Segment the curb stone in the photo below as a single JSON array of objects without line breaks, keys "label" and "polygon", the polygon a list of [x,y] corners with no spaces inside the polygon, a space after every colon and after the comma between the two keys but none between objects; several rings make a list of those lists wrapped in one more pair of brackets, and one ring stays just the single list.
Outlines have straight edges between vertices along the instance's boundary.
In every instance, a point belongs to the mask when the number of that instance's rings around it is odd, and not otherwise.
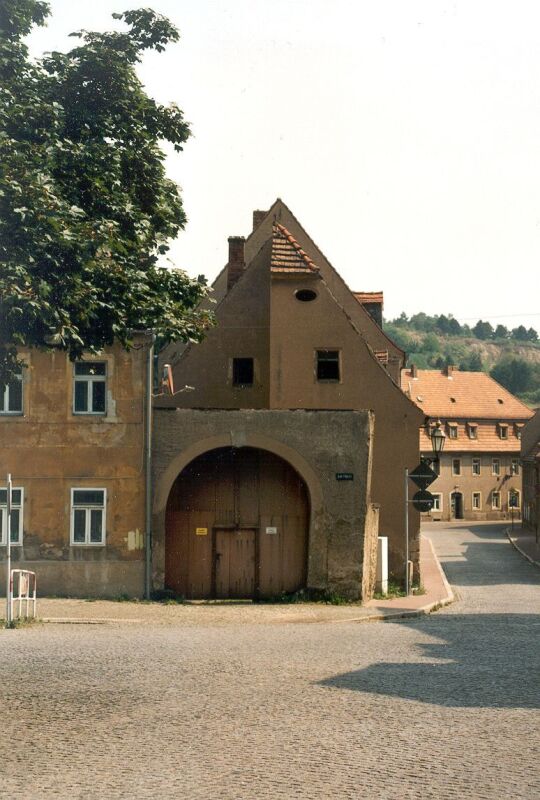
[{"label": "curb stone", "polygon": [[516,550],[518,552],[528,561],[533,565],[540,568],[540,562],[535,560],[530,556],[523,550],[519,546],[515,537],[512,537],[510,528],[507,528],[505,531],[507,537],[509,541]]}]

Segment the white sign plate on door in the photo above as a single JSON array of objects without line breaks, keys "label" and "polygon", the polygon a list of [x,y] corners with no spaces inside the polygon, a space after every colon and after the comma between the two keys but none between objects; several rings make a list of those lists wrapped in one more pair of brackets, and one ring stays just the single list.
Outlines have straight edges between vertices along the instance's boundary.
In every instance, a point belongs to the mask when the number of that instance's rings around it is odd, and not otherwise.
[{"label": "white sign plate on door", "polygon": [[266,534],[277,534],[277,527],[266,527]]}]

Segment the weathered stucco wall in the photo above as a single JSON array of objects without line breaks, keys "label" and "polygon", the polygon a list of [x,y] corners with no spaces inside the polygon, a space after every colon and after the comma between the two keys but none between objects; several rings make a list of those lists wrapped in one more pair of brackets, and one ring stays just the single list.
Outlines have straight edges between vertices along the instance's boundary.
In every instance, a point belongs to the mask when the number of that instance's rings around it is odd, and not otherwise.
[{"label": "weathered stucco wall", "polygon": [[[162,588],[164,579],[166,505],[172,485],[183,468],[201,453],[220,447],[254,447],[270,451],[283,458],[295,468],[307,485],[311,506],[308,555],[308,587],[332,590],[351,598],[361,597],[371,464],[372,414],[365,411],[309,411],[156,409],[154,424],[154,462],[153,579],[155,588]],[[353,481],[337,481],[335,475],[340,472],[354,473]]]},{"label": "weathered stucco wall", "polygon": [[[24,489],[23,524],[23,544],[11,547],[14,566],[36,570],[40,593],[79,596],[115,596],[125,592],[131,595],[142,595],[144,588],[145,489],[144,484],[144,388],[147,349],[141,336],[137,349],[127,352],[116,346],[97,356],[88,356],[88,360],[107,361],[107,413],[102,415],[73,415],[73,365],[64,353],[32,351],[24,356],[28,366],[24,371],[24,413],[19,416],[0,416],[0,485],[5,487],[5,475],[11,472],[13,485]],[[84,487],[107,489],[105,544],[101,545],[70,545],[71,489]],[[5,548],[0,548],[0,557],[5,558]]]}]

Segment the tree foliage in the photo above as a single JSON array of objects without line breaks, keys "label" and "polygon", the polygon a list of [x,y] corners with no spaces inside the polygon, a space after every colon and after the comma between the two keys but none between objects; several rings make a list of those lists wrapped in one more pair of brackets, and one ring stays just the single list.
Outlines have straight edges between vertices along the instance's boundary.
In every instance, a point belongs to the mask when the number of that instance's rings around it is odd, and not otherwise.
[{"label": "tree foliage", "polygon": [[73,360],[87,350],[96,352],[116,340],[129,347],[133,330],[152,329],[160,342],[200,339],[210,321],[208,314],[196,309],[206,290],[203,279],[191,280],[183,271],[163,268],[158,262],[186,221],[178,187],[166,177],[160,140],[168,141],[178,152],[191,133],[176,105],[162,106],[147,95],[134,69],[146,50],[162,51],[168,42],[176,42],[180,35],[169,21],[146,8],[112,15],[126,23],[127,31],[102,33],[79,31],[80,44],[67,53],[54,52],[33,63],[23,40],[34,25],[42,25],[48,14],[48,4],[34,0],[0,0],[0,385],[8,379],[19,362],[17,348],[28,346],[63,348]]},{"label": "tree foliage", "polygon": [[495,380],[514,394],[526,392],[533,388],[534,382],[534,371],[532,365],[522,359],[516,358],[506,358],[497,363],[490,373]]}]

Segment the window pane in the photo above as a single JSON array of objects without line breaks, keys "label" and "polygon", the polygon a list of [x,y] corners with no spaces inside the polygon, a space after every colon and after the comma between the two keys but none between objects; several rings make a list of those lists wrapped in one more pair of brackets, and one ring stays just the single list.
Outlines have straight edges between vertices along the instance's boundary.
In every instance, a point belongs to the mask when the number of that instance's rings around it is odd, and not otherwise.
[{"label": "window pane", "polygon": [[[12,505],[21,505],[21,489],[12,489]],[[0,505],[7,506],[7,489],[3,487],[0,491]]]},{"label": "window pane", "polygon": [[94,381],[92,384],[92,412],[105,412],[105,381]]},{"label": "window pane", "polygon": [[75,490],[73,493],[73,505],[94,505],[103,506],[104,502],[104,490]]},{"label": "window pane", "polygon": [[254,375],[253,358],[233,358],[233,385],[252,385],[253,383]]},{"label": "window pane", "polygon": [[340,377],[339,368],[339,351],[331,351],[317,351],[317,380],[330,380],[339,381]]},{"label": "window pane", "polygon": [[85,542],[86,512],[85,509],[75,509],[74,514],[74,521],[73,540],[74,542],[83,543]]},{"label": "window pane", "polygon": [[5,515],[4,509],[0,508],[0,542],[3,542],[4,538],[4,513]]},{"label": "window pane", "polygon": [[19,535],[20,513],[20,509],[13,509],[11,513],[11,534],[10,538],[12,543],[19,541]]},{"label": "window pane", "polygon": [[75,375],[80,376],[106,376],[106,366],[105,362],[77,362],[75,365]]},{"label": "window pane", "polygon": [[77,412],[86,412],[88,409],[88,395],[87,397],[88,388],[87,390],[88,385],[86,381],[75,381],[75,393],[74,410]]},{"label": "window pane", "polygon": [[12,412],[21,411],[22,413],[22,380],[17,378],[10,382],[8,388],[8,406],[7,410]]},{"label": "window pane", "polygon": [[93,543],[98,543],[102,541],[102,519],[103,515],[101,510],[91,510],[90,512],[91,516],[90,521],[90,541]]}]

